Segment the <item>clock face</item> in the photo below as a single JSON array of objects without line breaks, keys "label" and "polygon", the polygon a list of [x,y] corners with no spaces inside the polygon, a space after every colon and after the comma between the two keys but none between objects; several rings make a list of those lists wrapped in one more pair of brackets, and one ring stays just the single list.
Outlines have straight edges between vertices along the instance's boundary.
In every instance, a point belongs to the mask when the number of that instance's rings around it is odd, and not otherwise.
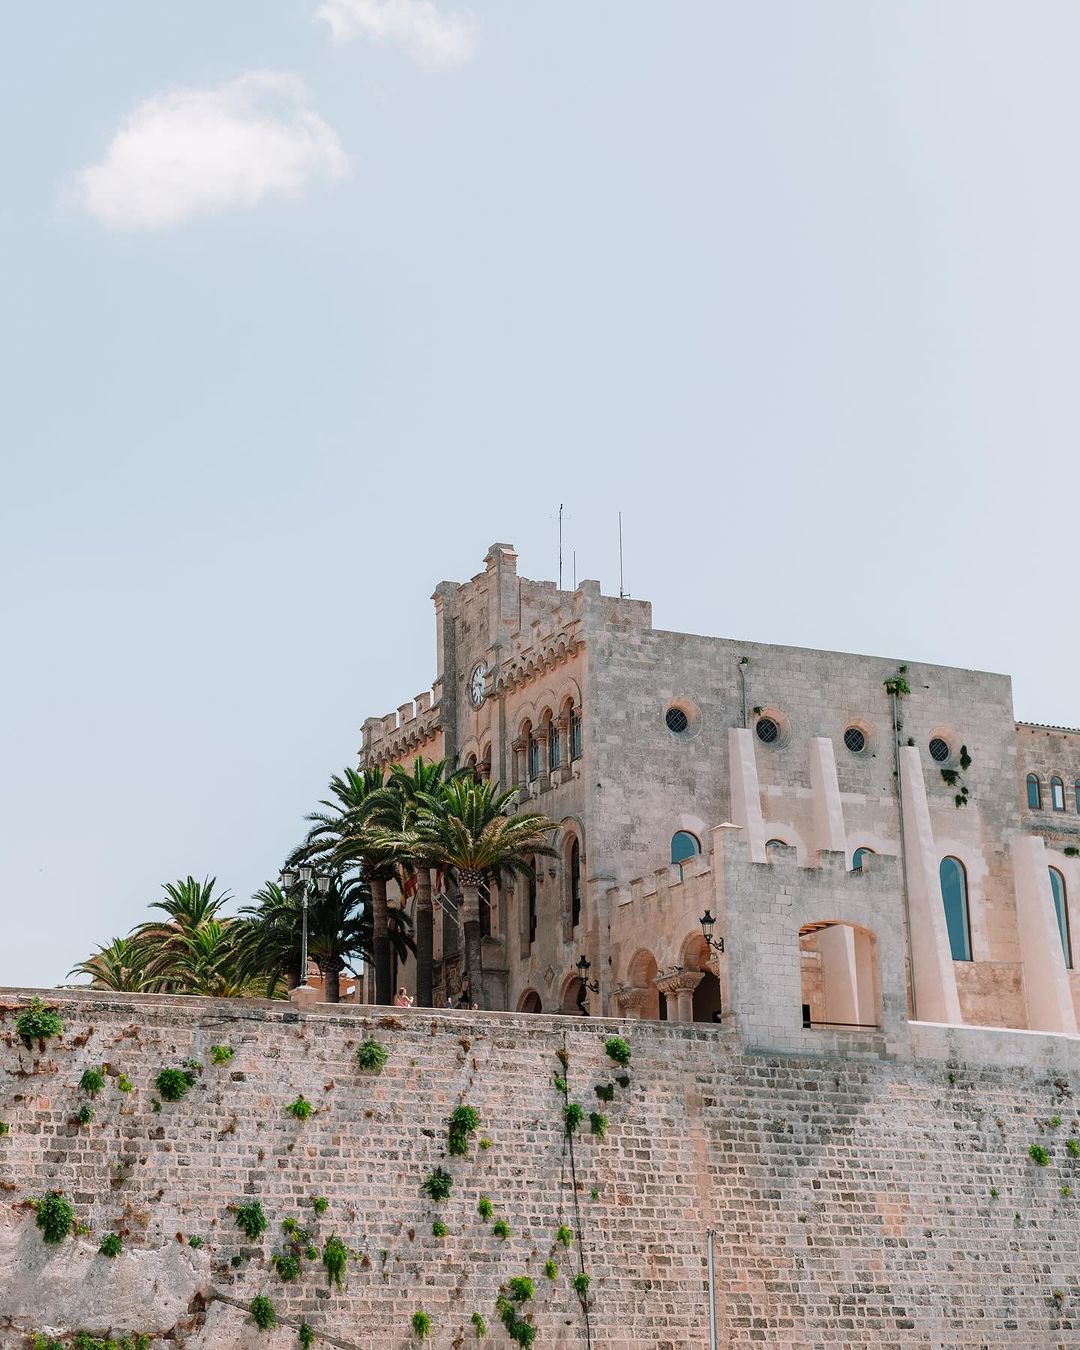
[{"label": "clock face", "polygon": [[486,666],[480,662],[474,669],[470,678],[469,689],[470,699],[473,706],[479,708],[484,700],[484,685],[486,674]]}]

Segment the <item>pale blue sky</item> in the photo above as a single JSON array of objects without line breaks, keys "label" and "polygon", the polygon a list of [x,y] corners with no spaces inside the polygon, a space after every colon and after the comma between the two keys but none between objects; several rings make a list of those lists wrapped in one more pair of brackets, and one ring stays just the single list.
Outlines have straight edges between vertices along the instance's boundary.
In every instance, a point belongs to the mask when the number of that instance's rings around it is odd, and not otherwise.
[{"label": "pale blue sky", "polygon": [[[526,575],[555,576],[555,514],[562,499],[579,572],[617,589],[616,510],[624,510],[628,587],[665,627],[1011,671],[1021,718],[1080,722],[1075,574],[1080,85],[1075,74],[1080,14],[1073,3],[590,1],[429,6],[410,0],[334,0],[339,36],[315,16],[320,0],[122,0],[92,6],[39,0],[6,13],[0,61],[0,397],[3,678],[2,874],[8,939],[0,950],[0,982],[55,982],[94,946],[140,921],[163,880],[210,872],[243,899],[278,866],[332,772],[353,759],[363,716],[384,713],[429,684],[435,670],[430,594],[439,578],[467,579],[493,539],[515,541]],[[243,137],[264,113],[274,134]]]}]

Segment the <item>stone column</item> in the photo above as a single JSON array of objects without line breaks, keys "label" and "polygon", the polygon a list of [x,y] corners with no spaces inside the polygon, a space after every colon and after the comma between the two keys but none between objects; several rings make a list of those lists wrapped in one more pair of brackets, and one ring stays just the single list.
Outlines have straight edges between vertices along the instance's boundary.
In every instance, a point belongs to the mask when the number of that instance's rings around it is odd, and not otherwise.
[{"label": "stone column", "polygon": [[511,746],[513,758],[513,784],[519,788],[522,801],[528,792],[526,753],[526,741],[519,737],[512,741]]},{"label": "stone column", "polygon": [[538,773],[536,779],[536,791],[542,791],[548,786],[550,779],[550,773],[548,759],[548,737],[546,723],[539,731],[534,730],[534,735],[538,748]]},{"label": "stone column", "polygon": [[[669,1019],[684,1023],[693,1023],[693,993],[703,977],[704,972],[684,970],[654,977],[654,981],[658,989],[668,1000]],[[675,997],[676,1015],[674,1019],[669,1017],[672,1008],[671,995]]]},{"label": "stone column", "polygon": [[813,847],[819,851],[834,851],[846,854],[846,832],[836,766],[833,742],[830,738],[820,737],[810,739],[810,774],[813,797]]},{"label": "stone column", "polygon": [[1076,1034],[1077,1027],[1054,905],[1045,843],[1039,835],[1014,838],[1012,845],[1013,866],[1020,948],[1028,1008],[1028,1028],[1032,1030]]},{"label": "stone column", "polygon": [[744,728],[729,728],[731,814],[732,821],[743,828],[751,862],[766,863],[765,835],[752,731]]},{"label": "stone column", "polygon": [[570,780],[572,774],[570,760],[569,730],[570,722],[569,714],[564,711],[557,719],[559,731],[561,751],[561,761],[558,773],[559,781],[565,782]]},{"label": "stone column", "polygon": [[616,1000],[620,1010],[624,1016],[641,1019],[641,1008],[647,992],[643,987],[620,986],[616,991]]}]

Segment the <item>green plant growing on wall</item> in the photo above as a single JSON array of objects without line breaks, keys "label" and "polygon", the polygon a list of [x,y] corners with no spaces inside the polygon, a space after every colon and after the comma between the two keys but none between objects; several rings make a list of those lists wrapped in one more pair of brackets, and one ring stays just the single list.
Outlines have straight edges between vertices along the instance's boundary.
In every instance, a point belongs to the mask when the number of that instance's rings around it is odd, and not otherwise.
[{"label": "green plant growing on wall", "polygon": [[555,1075],[553,1079],[553,1086],[558,1092],[565,1096],[568,1092],[568,1083],[566,1078],[561,1075]]},{"label": "green plant growing on wall", "polygon": [[79,1084],[80,1091],[92,1097],[104,1088],[106,1081],[106,1075],[102,1068],[93,1067],[85,1070],[81,1076]]},{"label": "green plant growing on wall", "polygon": [[470,1320],[472,1325],[476,1331],[478,1339],[484,1337],[487,1333],[487,1325],[485,1319],[479,1311],[474,1311],[471,1316]]},{"label": "green plant growing on wall", "polygon": [[211,1062],[216,1066],[223,1066],[229,1064],[233,1060],[235,1053],[233,1047],[227,1044],[215,1044],[210,1047]]},{"label": "green plant growing on wall", "polygon": [[313,1196],[311,1202],[313,1208],[316,1215],[323,1215],[328,1210],[329,1202],[327,1198],[323,1196]]},{"label": "green plant growing on wall", "polygon": [[492,1147],[493,1141],[487,1137],[482,1137],[478,1142],[479,1149],[486,1151]]},{"label": "green plant growing on wall", "polygon": [[884,681],[884,687],[887,694],[900,699],[910,696],[911,692],[910,685],[906,677],[908,672],[908,665],[900,665],[895,674]]},{"label": "green plant growing on wall", "polygon": [[451,1193],[453,1182],[452,1176],[445,1169],[438,1167],[424,1179],[420,1189],[434,1201],[438,1202],[445,1201]]},{"label": "green plant growing on wall", "polygon": [[312,1103],[300,1093],[297,1098],[287,1106],[287,1112],[295,1119],[302,1121],[306,1121],[311,1115],[313,1111]]},{"label": "green plant growing on wall", "polygon": [[624,1067],[628,1064],[631,1058],[631,1047],[625,1039],[617,1036],[612,1036],[605,1039],[604,1046],[605,1053],[617,1064]]},{"label": "green plant growing on wall", "polygon": [[449,1231],[446,1224],[440,1220],[435,1220],[432,1225],[432,1236],[439,1238],[443,1238],[447,1236]]},{"label": "green plant growing on wall", "polygon": [[36,1334],[33,1339],[31,1350],[64,1350],[63,1344],[58,1340],[48,1338],[40,1334]]},{"label": "green plant growing on wall", "polygon": [[615,1082],[624,1089],[628,1088],[631,1080],[628,1074],[622,1073],[623,1074],[616,1075]]},{"label": "green plant growing on wall", "polygon": [[52,1245],[57,1245],[70,1235],[75,1225],[75,1209],[63,1196],[61,1192],[53,1190],[40,1199],[28,1202],[36,1212],[36,1225],[41,1232],[45,1242]]},{"label": "green plant growing on wall", "polygon": [[485,1196],[481,1196],[478,1201],[477,1210],[479,1217],[485,1220],[489,1220],[493,1217],[494,1211],[492,1200]]},{"label": "green plant growing on wall", "polygon": [[338,1236],[334,1235],[327,1239],[323,1249],[323,1264],[327,1271],[329,1286],[343,1289],[349,1253],[346,1245]]},{"label": "green plant growing on wall", "polygon": [[573,1230],[563,1223],[558,1228],[556,1235],[556,1241],[566,1248],[571,1247],[574,1237]]},{"label": "green plant growing on wall", "polygon": [[7,1122],[0,1121],[0,1138],[9,1135],[10,1131],[10,1124]]},{"label": "green plant growing on wall", "polygon": [[267,1297],[260,1295],[254,1298],[249,1308],[250,1313],[257,1327],[261,1330],[272,1330],[278,1325],[275,1311],[272,1303]]},{"label": "green plant growing on wall", "polygon": [[559,1269],[557,1262],[553,1259],[549,1259],[545,1262],[544,1269],[544,1273],[547,1279],[554,1280],[557,1278]]},{"label": "green plant growing on wall", "polygon": [[272,1259],[272,1264],[283,1282],[289,1282],[299,1278],[301,1271],[301,1263],[299,1257],[292,1251],[275,1254]]},{"label": "green plant growing on wall", "polygon": [[422,1310],[418,1310],[413,1313],[411,1320],[412,1329],[417,1339],[423,1340],[428,1338],[431,1328],[431,1319],[429,1315]]},{"label": "green plant growing on wall", "polygon": [[1064,847],[1063,850],[1064,855],[1070,857],[1076,857],[1080,856],[1080,847],[1070,845]]},{"label": "green plant growing on wall", "polygon": [[526,1321],[520,1317],[518,1310],[510,1299],[501,1293],[496,1301],[496,1310],[511,1339],[517,1344],[523,1346],[531,1345],[536,1335],[536,1330]]},{"label": "green plant growing on wall", "polygon": [[378,1071],[382,1069],[388,1060],[388,1052],[378,1041],[372,1038],[368,1038],[361,1042],[356,1052],[356,1060],[360,1069],[367,1071]]},{"label": "green plant growing on wall", "polygon": [[566,1134],[574,1134],[584,1118],[583,1108],[577,1102],[569,1102],[564,1105],[563,1111]]},{"label": "green plant growing on wall", "polygon": [[468,1154],[470,1137],[475,1133],[479,1125],[479,1114],[475,1108],[463,1104],[454,1108],[448,1119],[448,1152],[453,1156],[463,1156]]},{"label": "green plant growing on wall", "polygon": [[256,1200],[247,1204],[241,1205],[236,1208],[236,1224],[251,1241],[256,1239],[268,1228],[268,1221],[260,1202]]},{"label": "green plant growing on wall", "polygon": [[1047,1149],[1043,1146],[1037,1143],[1032,1143],[1029,1148],[1028,1154],[1032,1161],[1038,1166],[1043,1167],[1048,1165],[1050,1161],[1050,1155]]},{"label": "green plant growing on wall", "polygon": [[93,1120],[93,1108],[88,1104],[84,1104],[78,1112],[75,1118],[77,1122],[81,1127],[87,1125]]},{"label": "green plant growing on wall", "polygon": [[535,1293],[535,1283],[529,1276],[514,1276],[508,1282],[509,1297],[516,1303],[523,1303],[533,1298]]},{"label": "green plant growing on wall", "polygon": [[176,1102],[181,1100],[196,1080],[194,1070],[168,1067],[160,1071],[155,1080],[155,1087],[162,1100],[169,1102]]},{"label": "green plant growing on wall", "polygon": [[608,1121],[606,1115],[598,1112],[592,1112],[589,1117],[590,1123],[590,1129],[592,1134],[602,1140],[605,1138]]},{"label": "green plant growing on wall", "polygon": [[111,1258],[119,1257],[123,1249],[122,1240],[118,1234],[114,1233],[108,1233],[103,1238],[99,1247],[99,1254]]},{"label": "green plant growing on wall", "polygon": [[298,1341],[303,1350],[309,1350],[314,1343],[316,1336],[314,1330],[306,1321],[302,1321],[299,1325],[298,1330]]},{"label": "green plant growing on wall", "polygon": [[510,1237],[511,1230],[507,1221],[503,1219],[499,1219],[494,1222],[492,1229],[493,1234],[504,1241]]},{"label": "green plant growing on wall", "polygon": [[612,1082],[605,1084],[596,1084],[594,1090],[596,1095],[601,1101],[610,1102],[614,1099],[615,1086]]},{"label": "green plant growing on wall", "polygon": [[193,1249],[201,1249],[204,1245],[204,1239],[198,1235],[191,1235],[188,1239],[188,1245]]},{"label": "green plant growing on wall", "polygon": [[48,1007],[39,997],[34,997],[24,1011],[17,1016],[15,1024],[17,1034],[28,1046],[34,1039],[42,1043],[48,1039],[60,1036],[63,1032],[63,1022],[56,1010]]},{"label": "green plant growing on wall", "polygon": [[117,1088],[121,1093],[128,1094],[134,1090],[134,1086],[130,1078],[121,1072],[117,1079]]},{"label": "green plant growing on wall", "polygon": [[591,1278],[586,1272],[582,1271],[574,1275],[571,1282],[574,1290],[583,1301],[587,1296],[591,1282]]},{"label": "green plant growing on wall", "polygon": [[1069,1138],[1066,1142],[1066,1149],[1070,1157],[1074,1158],[1080,1158],[1080,1140],[1073,1138]]},{"label": "green plant growing on wall", "polygon": [[1071,1195],[1071,1187],[1067,1185],[1061,1186],[1061,1195],[1065,1198],[1069,1198]]}]

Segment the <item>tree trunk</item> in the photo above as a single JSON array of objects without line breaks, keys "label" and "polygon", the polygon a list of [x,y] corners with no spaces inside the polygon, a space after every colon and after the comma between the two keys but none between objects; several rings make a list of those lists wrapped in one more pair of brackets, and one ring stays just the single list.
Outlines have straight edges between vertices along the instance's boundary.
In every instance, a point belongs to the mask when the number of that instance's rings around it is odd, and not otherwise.
[{"label": "tree trunk", "polygon": [[324,1002],[336,1004],[340,1002],[340,979],[341,967],[336,961],[328,961],[323,972],[324,992]]},{"label": "tree trunk", "polygon": [[479,884],[469,884],[462,880],[462,899],[466,977],[471,996],[471,1001],[482,1007],[484,1002],[482,951],[482,934],[479,907]]},{"label": "tree trunk", "polygon": [[430,870],[421,866],[417,875],[415,914],[416,958],[417,965],[416,1004],[420,1007],[433,1007],[433,953],[434,919]]},{"label": "tree trunk", "polygon": [[392,1000],[392,990],[391,953],[388,922],[387,895],[387,883],[385,879],[372,878],[370,883],[373,931],[372,935],[373,955],[373,964],[375,976],[375,1002],[381,1005],[389,1005]]}]

